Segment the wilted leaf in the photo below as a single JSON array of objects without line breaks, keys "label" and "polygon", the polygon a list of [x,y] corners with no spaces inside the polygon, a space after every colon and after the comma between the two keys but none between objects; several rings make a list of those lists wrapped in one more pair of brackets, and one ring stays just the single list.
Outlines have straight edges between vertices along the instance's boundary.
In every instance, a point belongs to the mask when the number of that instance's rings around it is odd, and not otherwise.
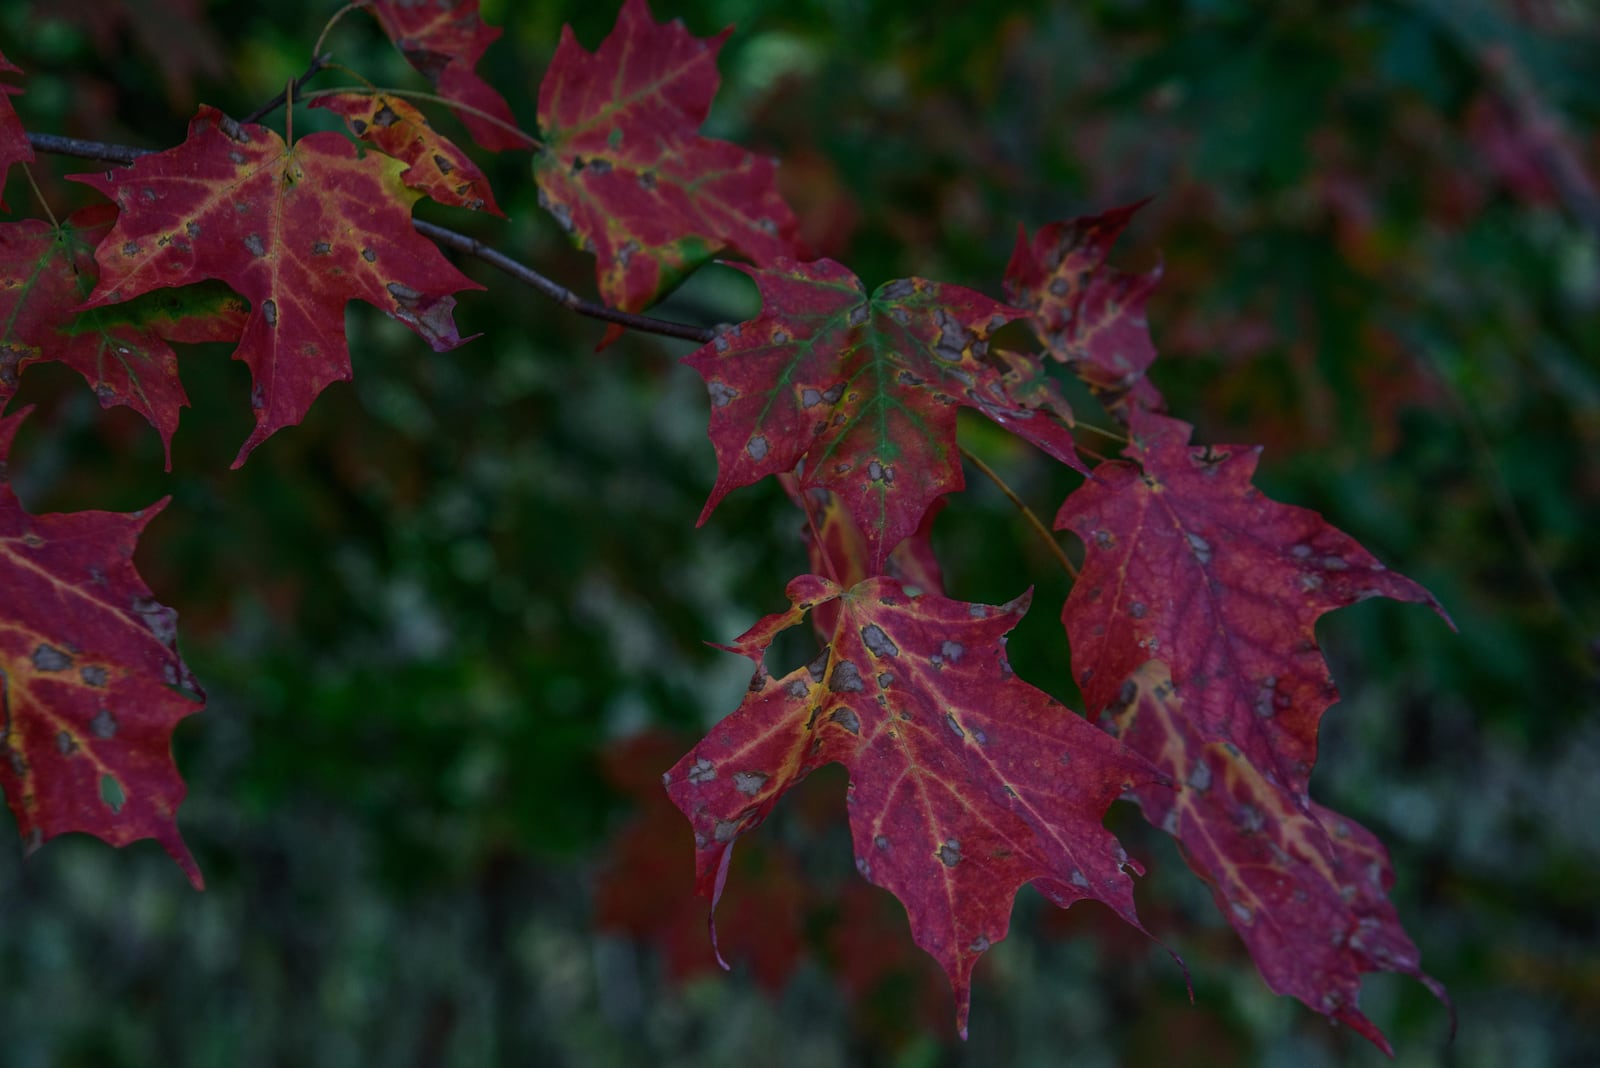
[{"label": "wilted leaf", "polygon": [[956,442],[956,407],[968,406],[1081,471],[1069,430],[1054,412],[1065,411],[1064,402],[1045,411],[1023,405],[1011,395],[1020,380],[985,361],[991,332],[1019,315],[1016,310],[962,287],[908,278],[883,285],[868,299],[858,279],[840,264],[823,259],[806,265],[786,262],[773,271],[740,267],[756,280],[765,304],[759,318],[731,328],[685,359],[707,382],[712,402],[709,433],[718,458],[719,476],[700,518],[702,524],[729,490],[804,465],[798,476],[801,489],[825,488],[839,495],[866,540],[870,573],[881,573],[889,551],[918,527],[933,500],[964,487]]},{"label": "wilted leaf", "polygon": [[433,130],[424,115],[407,101],[380,93],[342,92],[315,97],[309,106],[329,109],[342,116],[351,132],[385,153],[410,165],[401,175],[401,181],[440,203],[485,211],[503,217],[483,173],[459,147]]},{"label": "wilted leaf", "polygon": [[1156,356],[1145,316],[1145,303],[1161,276],[1160,267],[1138,276],[1105,265],[1111,247],[1143,201],[1104,213],[1050,224],[1040,229],[1030,243],[1021,227],[1005,280],[1006,298],[1031,313],[1031,322],[1042,343],[1055,358],[1065,363],[1113,409],[1125,402],[1150,410],[1162,410],[1165,401],[1144,375]]},{"label": "wilted leaf", "polygon": [[678,22],[660,26],[652,21],[645,0],[626,0],[613,31],[594,54],[585,51],[567,26],[541,86],[538,115],[544,147],[534,159],[541,200],[580,246],[596,254],[599,292],[608,304],[634,312],[645,307],[723,249],[731,249],[761,265],[801,253],[795,242],[796,220],[774,186],[775,164],[735,145],[698,136],[719,83],[715,57],[727,32],[712,39],[695,38]]},{"label": "wilted leaf", "polygon": [[6,479],[6,456],[25,411],[0,420],[0,617],[0,782],[28,849],[64,832],[83,831],[118,846],[143,838],[156,838],[199,889],[204,883],[175,823],[175,811],[186,791],[170,756],[170,740],[177,721],[201,709],[200,692],[175,649],[176,613],[156,602],[131,562],[138,534],[167,501],[128,515],[99,511],[33,516],[23,510]]},{"label": "wilted leaf", "polygon": [[782,795],[818,766],[839,761],[851,773],[848,801],[857,868],[865,878],[894,892],[908,910],[915,941],[940,961],[956,992],[958,1027],[965,1033],[972,968],[981,954],[1006,936],[1014,893],[1029,882],[1062,908],[1086,898],[1102,901],[1137,926],[1128,869],[1138,870],[1100,823],[1109,804],[1123,791],[1159,778],[1143,760],[1014,675],[1004,655],[1005,637],[1026,611],[1027,595],[1004,607],[965,604],[928,592],[914,597],[894,579],[873,578],[847,591],[818,576],[804,576],[789,583],[790,610],[766,617],[729,647],[759,663],[774,638],[820,604],[838,601],[838,619],[829,644],[814,662],[775,680],[759,669],[744,702],[670,771],[667,791],[695,828],[698,890],[716,906],[736,839],[761,823]]},{"label": "wilted leaf", "polygon": [[123,404],[147,418],[160,434],[170,470],[170,442],[179,420],[179,410],[188,403],[178,375],[176,355],[167,342],[237,341],[247,316],[244,302],[223,287],[213,285],[163,291],[117,307],[75,310],[93,289],[98,272],[94,249],[111,229],[118,209],[102,203],[77,211],[58,228],[38,219],[0,225],[0,408],[14,392],[21,372],[32,363],[58,361],[82,373],[104,408]]},{"label": "wilted leaf", "polygon": [[454,291],[483,288],[457,271],[434,245],[414,232],[409,210],[421,194],[401,183],[402,163],[374,152],[363,155],[345,136],[313,133],[288,148],[275,132],[256,125],[236,127],[214,108],[202,107],[181,146],[143,157],[127,169],[74,177],[110,195],[122,209],[114,228],[95,252],[102,276],[84,307],[104,307],[159,288],[212,279],[224,281],[252,304],[236,356],[251,368],[256,426],[233,463],[237,467],[254,447],[279,428],[300,422],[315,397],[330,383],[351,378],[343,309],[350,299],[365,300],[408,325],[441,352],[462,342],[450,319]]},{"label": "wilted leaf", "polygon": [[[485,51],[504,31],[484,24],[478,14],[478,0],[365,0],[369,8],[398,50],[415,69],[422,73],[445,99],[467,105],[515,129],[517,122],[504,98],[477,75],[475,68]],[[468,111],[456,112],[473,139],[484,149],[499,151],[528,147],[528,139]]]},{"label": "wilted leaf", "polygon": [[1301,800],[1254,765],[1237,745],[1203,738],[1188,715],[1163,663],[1152,660],[1132,675],[1127,700],[1107,710],[1108,727],[1131,748],[1150,757],[1177,788],[1139,789],[1135,794],[1146,817],[1180,841],[1186,861],[1209,884],[1219,909],[1245,942],[1267,985],[1276,993],[1293,995],[1314,1009],[1349,1026],[1392,1055],[1384,1034],[1357,1008],[1361,974],[1380,970],[1415,977],[1448,1004],[1443,986],[1420,970],[1420,957],[1386,895],[1394,880],[1387,853],[1381,843],[1360,825],[1315,803],[1302,807]]}]

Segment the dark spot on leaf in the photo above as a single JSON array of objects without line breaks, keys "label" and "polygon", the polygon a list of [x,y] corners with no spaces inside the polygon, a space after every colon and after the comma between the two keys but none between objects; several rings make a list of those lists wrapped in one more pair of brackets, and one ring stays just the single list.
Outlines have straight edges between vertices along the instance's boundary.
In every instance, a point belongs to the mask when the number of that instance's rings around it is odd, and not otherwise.
[{"label": "dark spot on leaf", "polygon": [[185,231],[191,239],[196,238],[201,234],[201,226],[196,221],[189,221],[185,223]]},{"label": "dark spot on leaf", "polygon": [[358,118],[351,118],[351,127],[353,131],[358,137],[364,135],[368,128],[368,124],[365,120]]},{"label": "dark spot on leaf", "polygon": [[57,744],[58,752],[64,756],[72,754],[77,748],[77,744],[69,732],[62,730],[57,733]]},{"label": "dark spot on leaf", "polygon": [[739,834],[740,820],[718,820],[715,825],[713,833],[714,840],[719,843],[726,843],[732,841]]},{"label": "dark spot on leaf", "polygon": [[899,300],[912,295],[915,291],[914,282],[910,279],[899,279],[883,285],[877,293],[877,298],[883,300]]},{"label": "dark spot on leaf", "polygon": [[841,707],[834,710],[829,717],[830,722],[836,723],[852,734],[860,735],[860,725],[859,718],[853,710],[847,707]]},{"label": "dark spot on leaf", "polygon": [[364,260],[369,263],[375,262],[376,256],[375,252],[370,248],[364,247],[361,251],[361,255]]},{"label": "dark spot on leaf", "polygon": [[262,256],[265,252],[265,247],[264,242],[260,235],[256,233],[251,233],[245,237],[243,242],[248,251],[257,256]]},{"label": "dark spot on leaf", "polygon": [[137,243],[131,240],[122,245],[121,254],[126,257],[131,257],[135,255],[139,252],[139,247]]},{"label": "dark spot on leaf", "polygon": [[807,387],[802,390],[801,395],[801,403],[803,407],[813,407],[819,404],[822,399],[822,393],[814,388]]},{"label": "dark spot on leaf", "polygon": [[421,299],[422,293],[400,282],[389,282],[386,287],[387,291],[398,300],[404,302],[414,302]]},{"label": "dark spot on leaf", "polygon": [[964,739],[966,735],[952,713],[947,713],[945,718],[947,724],[953,733],[959,738]]},{"label": "dark spot on leaf", "polygon": [[874,837],[874,844],[876,848],[882,851],[887,851],[890,845],[889,840],[884,835],[878,835]]},{"label": "dark spot on leaf", "polygon": [[267,299],[263,301],[262,310],[263,316],[269,326],[275,326],[278,318],[277,307],[275,301],[271,299]]},{"label": "dark spot on leaf", "polygon": [[959,662],[964,653],[964,647],[961,643],[951,640],[945,640],[941,646],[940,655],[944,661],[953,664]]},{"label": "dark spot on leaf", "polygon": [[697,785],[705,784],[715,779],[716,774],[714,765],[708,760],[704,758],[698,758],[690,768],[687,775],[688,781]]},{"label": "dark spot on leaf", "polygon": [[1185,537],[1191,549],[1199,562],[1203,565],[1209,563],[1212,553],[1212,547],[1206,539],[1192,532],[1186,532]]},{"label": "dark spot on leaf", "polygon": [[1141,619],[1145,617],[1148,611],[1147,607],[1144,603],[1135,601],[1131,604],[1129,610],[1130,615],[1136,619]]},{"label": "dark spot on leaf", "polygon": [[35,668],[40,671],[54,672],[64,670],[72,665],[73,659],[69,654],[47,644],[41,644],[35,650],[32,656],[32,661]]},{"label": "dark spot on leaf", "polygon": [[727,406],[731,401],[740,395],[738,390],[721,381],[714,381],[708,384],[708,391],[713,405],[719,408]]},{"label": "dark spot on leaf", "polygon": [[867,304],[858,304],[852,308],[847,317],[848,324],[853,327],[862,325],[866,322],[870,314]]},{"label": "dark spot on leaf", "polygon": [[80,676],[85,684],[96,687],[104,687],[108,680],[108,674],[104,666],[90,665],[80,669]]},{"label": "dark spot on leaf", "polygon": [[389,127],[399,121],[399,115],[385,102],[373,116],[372,122],[379,127]]},{"label": "dark spot on leaf", "polygon": [[989,939],[982,935],[980,935],[969,944],[969,950],[975,953],[981,953],[985,952],[990,948],[991,944]]},{"label": "dark spot on leaf", "polygon": [[899,648],[877,624],[868,624],[860,629],[862,640],[867,649],[876,656],[899,656]]},{"label": "dark spot on leaf", "polygon": [[657,182],[655,175],[652,171],[643,171],[639,177],[639,183],[642,188],[648,191],[652,191],[656,188]]},{"label": "dark spot on leaf", "polygon": [[860,692],[864,690],[864,684],[858,668],[852,661],[841,661],[833,669],[829,684],[831,692]]},{"label": "dark spot on leaf", "polygon": [[769,452],[769,443],[763,435],[755,435],[747,442],[746,451],[751,458],[757,461],[765,459]]},{"label": "dark spot on leaf", "polygon": [[936,853],[941,862],[947,867],[954,868],[962,859],[960,842],[956,839],[949,839],[940,846]]},{"label": "dark spot on leaf", "polygon": [[327,242],[320,241],[313,244],[311,252],[315,255],[328,255],[331,251],[331,245]]},{"label": "dark spot on leaf", "polygon": [[1210,788],[1213,778],[1210,766],[1203,760],[1193,766],[1187,779],[1187,785],[1197,791],[1204,793]]},{"label": "dark spot on leaf", "polygon": [[831,649],[825,647],[821,652],[812,662],[807,665],[807,671],[813,682],[820,683],[823,679],[829,661]]},{"label": "dark spot on leaf", "polygon": [[738,791],[750,796],[756,795],[769,777],[766,773],[757,771],[743,771],[735,773],[732,777],[733,784]]}]

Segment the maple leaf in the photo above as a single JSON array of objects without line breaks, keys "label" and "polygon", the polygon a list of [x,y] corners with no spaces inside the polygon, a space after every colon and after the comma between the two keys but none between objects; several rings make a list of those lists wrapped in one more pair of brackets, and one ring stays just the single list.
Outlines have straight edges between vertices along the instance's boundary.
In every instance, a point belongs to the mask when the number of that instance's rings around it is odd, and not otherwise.
[{"label": "maple leaf", "polygon": [[364,299],[409,326],[440,352],[462,343],[451,319],[454,291],[483,288],[457,271],[435,246],[412,230],[410,208],[421,195],[400,181],[405,164],[377,153],[362,154],[349,140],[335,133],[314,133],[289,147],[272,131],[257,125],[237,126],[212,107],[201,107],[182,145],[140,158],[132,167],[100,174],[72,176],[114,198],[122,211],[95,253],[101,276],[84,309],[114,304],[156,289],[217,278],[252,303],[235,357],[251,367],[256,426],[232,465],[238,467],[254,447],[279,428],[299,422],[323,388],[352,376],[344,329],[344,306],[350,299]]},{"label": "maple leaf", "polygon": [[425,76],[446,100],[466,105],[499,121],[493,123],[472,112],[457,110],[457,115],[477,145],[495,152],[527,147],[527,139],[512,131],[518,126],[506,100],[478,75],[474,69],[486,50],[503,32],[501,28],[484,24],[478,14],[478,0],[366,0],[362,5],[370,10],[393,43],[410,64]]},{"label": "maple leaf", "polygon": [[[11,96],[20,94],[21,90],[7,83],[0,82],[0,192],[2,192],[10,166],[14,163],[32,161],[35,157],[25,131],[10,102]],[[0,54],[0,73],[22,74],[21,70]],[[10,210],[1,198],[0,210]]]},{"label": "maple leaf", "polygon": [[1105,265],[1110,249],[1143,201],[1097,215],[1044,225],[1029,243],[1025,228],[1019,227],[1018,239],[1004,279],[1007,299],[1030,312],[1034,331],[1054,358],[1065,363],[1114,411],[1125,402],[1141,408],[1161,411],[1165,401],[1144,375],[1156,356],[1145,316],[1145,303],[1163,273],[1159,266],[1144,274],[1131,274]]},{"label": "maple leaf", "polygon": [[102,203],[78,210],[58,227],[38,219],[0,225],[0,407],[14,393],[21,371],[34,362],[60,361],[84,375],[103,407],[126,405],[146,418],[159,432],[170,471],[170,442],[187,399],[177,373],[177,357],[167,342],[237,341],[246,318],[245,302],[220,287],[199,286],[153,294],[126,305],[77,312],[75,306],[90,294],[98,272],[94,250],[113,225],[118,209]]},{"label": "maple leaf", "polygon": [[756,280],[764,302],[760,317],[728,329],[684,360],[704,377],[712,399],[709,434],[718,458],[718,478],[698,522],[703,524],[729,490],[805,464],[798,477],[801,489],[825,488],[839,495],[865,537],[870,573],[882,573],[888,552],[917,528],[934,499],[964,487],[956,443],[956,406],[971,407],[1075,469],[1084,470],[1060,415],[1066,403],[1057,399],[1048,410],[1024,405],[1013,398],[1019,379],[984,361],[991,332],[1020,313],[972,290],[913,278],[886,283],[868,299],[857,277],[832,260],[805,264],[784,261],[777,270],[761,270],[733,264]]},{"label": "maple leaf", "polygon": [[432,129],[424,115],[405,100],[380,93],[342,92],[315,97],[309,105],[314,108],[326,108],[342,116],[352,133],[386,154],[409,164],[400,180],[440,203],[484,211],[503,217],[483,173],[459,147]]},{"label": "maple leaf", "polygon": [[[1260,450],[1235,446],[1188,447],[1189,424],[1134,408],[1129,413],[1133,442],[1125,452],[1139,462],[1109,461],[1065,501],[1055,526],[1073,530],[1087,545],[1085,563],[1062,612],[1088,713],[1114,719],[1143,689],[1155,694],[1160,684],[1137,674],[1151,660],[1163,661],[1182,708],[1167,695],[1138,713],[1141,729],[1124,739],[1179,783],[1180,799],[1148,789],[1135,794],[1149,819],[1184,840],[1191,865],[1213,883],[1269,983],[1361,1028],[1354,1006],[1353,973],[1376,966],[1416,974],[1416,954],[1378,890],[1362,885],[1358,903],[1301,928],[1290,916],[1312,904],[1282,905],[1284,887],[1300,887],[1325,912],[1341,899],[1354,847],[1329,839],[1307,792],[1320,720],[1338,694],[1315,639],[1314,624],[1323,613],[1376,595],[1429,605],[1449,620],[1427,590],[1388,569],[1315,512],[1270,501],[1250,484]],[[1362,936],[1387,948],[1387,960],[1349,946],[1335,962],[1267,932],[1270,926],[1318,940],[1359,922],[1384,924]]]},{"label": "maple leaf", "polygon": [[1394,1052],[1380,1030],[1357,1007],[1362,973],[1392,971],[1416,978],[1448,1006],[1444,987],[1420,969],[1420,957],[1386,895],[1394,880],[1387,852],[1373,834],[1353,821],[1315,803],[1303,807],[1290,791],[1261,771],[1231,742],[1205,740],[1185,711],[1165,665],[1157,660],[1143,665],[1128,682],[1126,700],[1107,710],[1108,728],[1132,749],[1150,757],[1177,788],[1135,791],[1145,817],[1180,841],[1186,861],[1210,886],[1219,909],[1243,939],[1267,985],[1276,993],[1293,995],[1317,1011],[1351,1027],[1392,1056]]},{"label": "maple leaf", "polygon": [[814,662],[775,680],[759,667],[744,702],[663,777],[670,797],[694,826],[698,891],[717,905],[737,838],[759,825],[784,793],[824,763],[842,762],[851,776],[847,797],[857,868],[866,879],[893,892],[907,908],[915,941],[940,963],[955,989],[958,1028],[965,1034],[972,968],[981,954],[1006,936],[1014,893],[1029,882],[1062,908],[1082,899],[1100,900],[1137,927],[1128,870],[1140,871],[1100,823],[1112,800],[1128,789],[1160,779],[1145,761],[1013,674],[1004,654],[1005,637],[1026,611],[1029,594],[1001,608],[960,602],[927,591],[915,596],[893,578],[877,577],[846,590],[819,576],[803,576],[789,583],[790,609],[764,618],[727,648],[760,663],[774,637],[821,604],[838,601],[838,619],[829,644]]},{"label": "maple leaf", "polygon": [[1073,530],[1087,545],[1085,563],[1062,612],[1089,715],[1109,707],[1126,680],[1148,659],[1166,661],[1188,712],[1205,738],[1227,739],[1301,795],[1315,760],[1317,725],[1338,694],[1314,636],[1315,621],[1325,612],[1377,596],[1427,605],[1449,619],[1429,592],[1388,568],[1314,511],[1271,501],[1250,484],[1261,449],[1241,446],[1188,447],[1190,424],[1137,409],[1130,413],[1133,442],[1124,452],[1138,462],[1114,461],[1103,464],[1063,504],[1054,526]]},{"label": "maple leaf", "polygon": [[175,811],[186,791],[171,758],[170,740],[177,721],[200,710],[203,698],[175,648],[176,613],[156,602],[131,561],[138,535],[167,499],[131,515],[97,511],[33,516],[22,509],[6,478],[6,462],[16,430],[30,409],[0,420],[0,618],[0,783],[29,850],[60,833],[82,830],[118,846],[143,838],[156,838],[199,889],[202,877],[176,826]]},{"label": "maple leaf", "polygon": [[645,0],[626,0],[613,31],[593,54],[584,50],[567,25],[540,88],[538,115],[544,145],[534,162],[540,200],[581,247],[596,254],[599,291],[607,303],[632,312],[642,309],[725,248],[763,265],[801,252],[795,240],[796,220],[774,185],[775,164],[735,145],[698,136],[719,83],[715,58],[729,31],[710,39],[694,38],[679,21],[660,26],[652,21]]}]

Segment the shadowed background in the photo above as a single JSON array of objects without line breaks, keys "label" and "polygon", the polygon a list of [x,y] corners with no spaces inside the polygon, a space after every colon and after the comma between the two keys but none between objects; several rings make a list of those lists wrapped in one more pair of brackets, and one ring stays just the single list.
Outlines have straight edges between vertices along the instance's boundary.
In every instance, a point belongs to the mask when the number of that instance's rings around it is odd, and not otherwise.
[{"label": "shadowed background", "polygon": [[[77,375],[58,365],[29,369],[15,405],[40,405],[19,436],[10,475],[29,510],[134,509],[171,492],[137,559],[156,595],[179,610],[181,648],[211,700],[175,737],[189,795],[179,820],[210,887],[197,896],[158,848],[59,838],[27,861],[0,842],[0,1060],[9,1065],[896,1064],[1380,1064],[1382,1055],[1297,1003],[1271,995],[1169,840],[1117,805],[1109,823],[1151,871],[1138,890],[1145,924],[1189,962],[1197,1004],[1165,953],[1089,905],[1062,914],[1024,890],[1010,939],[989,952],[976,978],[970,1043],[954,1042],[945,980],[911,944],[899,906],[853,874],[838,769],[816,776],[740,847],[719,927],[733,975],[714,969],[691,879],[690,832],[659,791],[659,773],[740,699],[748,663],[708,648],[782,606],[783,583],[806,568],[794,511],[773,484],[735,492],[701,531],[692,526],[714,477],[703,384],[677,361],[691,345],[636,337],[594,354],[602,329],[467,261],[489,292],[462,296],[457,322],[483,338],[441,356],[365,305],[347,313],[356,373],[232,473],[225,468],[250,428],[248,373],[220,345],[185,348],[180,366],[190,398],[165,476],[157,435],[127,410],[102,412]],[[1318,631],[1346,696],[1325,718],[1315,796],[1375,830],[1393,851],[1400,916],[1460,1010],[1460,1034],[1417,983],[1372,976],[1362,1004],[1409,1066],[1600,1063],[1600,878],[1600,588],[1590,559],[1600,519],[1600,90],[1600,12],[1576,0],[1283,3],[1105,0],[1067,5],[654,3],[702,36],[736,22],[708,132],[775,155],[809,242],[874,284],[914,273],[997,295],[1019,221],[1030,227],[1154,195],[1112,259],[1131,271],[1166,265],[1150,309],[1158,383],[1201,442],[1266,444],[1258,483],[1274,498],[1312,507],[1439,596],[1462,629],[1453,635],[1422,608],[1371,602],[1328,616]],[[27,72],[16,106],[28,129],[157,148],[175,144],[199,101],[243,115],[300,72],[331,5],[72,0],[0,11],[0,49]],[[1068,581],[1001,495],[973,471],[934,533],[954,597],[1001,603],[1034,584],[1036,605],[1010,646],[1020,675],[1074,702],[1057,612]],[[468,231],[587,294],[593,266],[537,207],[526,153],[478,153],[510,222],[422,203],[419,215]],[[478,68],[532,131],[539,79],[566,20],[592,49],[610,28],[613,5],[485,3],[485,19],[507,29]],[[1075,477],[976,420],[962,434],[1048,520]],[[384,86],[424,87],[368,17],[354,13],[328,39],[336,59]],[[752,315],[754,288],[734,271],[708,267],[660,310],[702,324]],[[93,195],[60,177],[100,165],[45,158],[31,166],[58,216]],[[15,217],[40,213],[17,169],[5,192]],[[327,113],[295,109],[295,134],[333,127]],[[433,108],[434,126],[467,144],[454,119]]]}]

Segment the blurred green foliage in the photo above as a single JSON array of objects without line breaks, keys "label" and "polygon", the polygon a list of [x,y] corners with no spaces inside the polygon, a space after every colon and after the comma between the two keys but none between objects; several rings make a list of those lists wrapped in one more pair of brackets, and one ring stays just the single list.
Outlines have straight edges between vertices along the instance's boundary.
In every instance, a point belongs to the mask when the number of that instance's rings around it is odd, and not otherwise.
[{"label": "blurred green foliage", "polygon": [[[675,361],[689,346],[637,337],[595,354],[600,329],[467,262],[490,292],[463,298],[457,319],[481,339],[441,356],[363,305],[348,314],[356,374],[232,473],[225,466],[249,428],[247,375],[222,347],[192,347],[182,358],[190,398],[166,476],[155,434],[126,411],[104,412],[65,368],[34,367],[17,402],[40,404],[20,438],[11,473],[31,510],[132,509],[171,492],[138,557],[152,588],[180,611],[183,648],[211,701],[176,737],[190,796],[179,816],[211,889],[196,897],[157,848],[60,839],[28,861],[0,847],[0,1027],[6,1065],[727,1064],[1380,1063],[1375,1050],[1267,990],[1170,843],[1118,806],[1112,825],[1149,868],[1140,910],[1194,971],[1197,1005],[1161,951],[1120,940],[1083,905],[1064,919],[1025,892],[1011,938],[979,970],[970,1044],[918,1016],[904,975],[855,1005],[842,992],[826,906],[809,914],[809,956],[777,994],[753,984],[737,943],[734,975],[670,982],[657,947],[596,926],[592,890],[637,803],[602,774],[606,747],[647,728],[690,738],[737,703],[745,664],[708,648],[779,605],[784,581],[805,568],[794,513],[774,486],[738,491],[700,531],[692,524],[714,475],[700,381]],[[1446,1047],[1446,1016],[1415,983],[1375,976],[1363,1004],[1411,1065],[1600,1064],[1599,582],[1592,559],[1600,516],[1600,88],[1600,11],[1579,0],[1094,0],[1073,4],[655,2],[703,35],[734,21],[710,132],[774,154],[814,247],[849,263],[868,285],[911,273],[997,291],[1016,230],[1154,195],[1116,261],[1167,272],[1150,309],[1159,384],[1202,441],[1267,443],[1260,482],[1274,497],[1315,508],[1441,597],[1461,629],[1452,634],[1423,611],[1373,602],[1330,617],[1320,632],[1347,698],[1325,719],[1317,798],[1371,826],[1393,848],[1400,913],[1460,1011],[1461,1033]],[[30,129],[156,148],[177,142],[198,100],[243,115],[299,73],[332,3],[69,2],[12,4],[0,12],[0,48],[28,72],[17,108]],[[1035,584],[1035,607],[1011,645],[1021,675],[1072,699],[1056,612],[1067,583],[997,490],[976,480],[935,531],[954,596],[998,603]],[[613,5],[486,3],[485,16],[508,30],[479,67],[531,130],[539,76],[566,21],[590,48],[610,29]],[[484,162],[509,223],[423,204],[419,214],[475,234],[584,293],[593,267],[538,210],[524,154]],[[842,824],[793,814],[831,801],[794,799],[760,834],[787,848],[828,901],[852,878]],[[1046,517],[1073,484],[1069,474],[973,422],[962,433]],[[421,84],[368,19],[351,15],[328,38],[337,60],[382,85]],[[660,312],[703,323],[750,315],[754,290],[731,271],[708,267]],[[58,215],[91,195],[60,177],[94,165],[44,158],[32,168]],[[33,195],[14,171],[7,202],[32,215]],[[295,131],[331,127],[327,114],[296,109]]]}]

